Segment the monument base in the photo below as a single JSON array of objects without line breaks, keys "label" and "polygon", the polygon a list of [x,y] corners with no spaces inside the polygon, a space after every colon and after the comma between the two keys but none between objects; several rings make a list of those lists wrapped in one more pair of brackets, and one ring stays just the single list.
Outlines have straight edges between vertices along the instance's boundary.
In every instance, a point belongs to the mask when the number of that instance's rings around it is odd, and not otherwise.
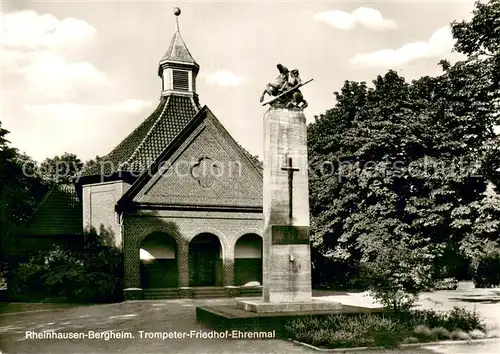
[{"label": "monument base", "polygon": [[242,338],[237,335],[242,332],[270,332],[275,333],[276,338],[289,338],[289,334],[286,326],[295,320],[305,318],[326,318],[333,315],[380,312],[380,308],[373,309],[356,307],[345,305],[341,306],[337,303],[329,302],[331,306],[339,306],[335,309],[316,311],[307,311],[303,310],[297,311],[287,310],[283,310],[271,312],[256,312],[245,310],[229,304],[225,305],[199,306],[196,307],[196,314],[197,322],[209,328],[219,331],[229,331],[232,335],[233,339]]},{"label": "monument base", "polygon": [[237,302],[237,308],[242,310],[259,313],[279,313],[288,312],[331,311],[342,309],[342,303],[312,299],[308,301],[292,302],[276,302],[278,303],[265,302],[260,299],[256,300],[242,300]]}]

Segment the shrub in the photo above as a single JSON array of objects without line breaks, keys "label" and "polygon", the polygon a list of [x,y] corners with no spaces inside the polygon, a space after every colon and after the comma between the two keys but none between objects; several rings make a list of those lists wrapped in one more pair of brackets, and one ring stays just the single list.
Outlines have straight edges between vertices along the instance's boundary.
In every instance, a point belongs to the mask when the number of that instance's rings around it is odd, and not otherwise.
[{"label": "shrub", "polygon": [[14,295],[19,294],[42,294],[44,291],[44,283],[43,281],[45,273],[45,266],[34,259],[28,263],[20,264],[14,274],[12,281],[8,285],[8,290],[13,292]]},{"label": "shrub", "polygon": [[[285,329],[291,338],[318,346],[334,348],[343,347],[373,346],[394,347],[402,343],[408,343],[418,341],[425,342],[443,339],[455,338],[460,339],[469,339],[473,333],[478,337],[480,331],[484,336],[484,324],[477,311],[470,311],[466,309],[455,308],[449,311],[422,310],[408,311],[386,311],[379,313],[362,313],[331,315],[325,318],[314,318],[308,317],[291,321],[285,325]],[[470,335],[465,332],[472,331]]]},{"label": "shrub", "polygon": [[469,340],[470,338],[469,334],[461,330],[456,330],[451,333],[451,337],[452,339],[461,340]]},{"label": "shrub", "polygon": [[57,246],[47,252],[40,252],[36,256],[32,256],[28,262],[20,265],[14,272],[14,293],[24,298],[31,297],[50,297],[65,298],[71,301],[82,302],[112,302],[121,300],[123,285],[123,261],[121,252],[113,246],[106,245],[96,234],[89,234],[82,249],[74,251]]},{"label": "shrub", "polygon": [[341,290],[366,290],[368,285],[366,280],[361,273],[359,263],[353,258],[349,258],[345,260],[334,259],[324,256],[318,248],[313,246],[311,249],[311,256],[313,264],[312,273],[312,283],[314,288],[327,288]]},{"label": "shrub", "polygon": [[361,336],[360,330],[354,332],[344,329],[334,331],[330,331],[328,339],[328,343],[335,343],[335,347],[352,347],[372,345],[373,341],[368,338]]},{"label": "shrub", "polygon": [[498,286],[500,285],[500,252],[496,252],[491,254],[479,261],[479,263],[475,270],[474,275],[474,283],[476,287],[481,288],[486,288]]},{"label": "shrub", "polygon": [[420,326],[418,325],[424,324],[432,328],[444,326],[442,325],[444,324],[443,319],[447,317],[443,311],[431,310],[418,310],[420,311],[409,312],[407,315],[408,319],[407,320],[408,325],[414,328]]},{"label": "shrub", "polygon": [[431,332],[432,334],[437,336],[439,340],[440,339],[449,339],[451,336],[451,332],[446,329],[442,327],[435,327],[437,328],[432,328]]},{"label": "shrub", "polygon": [[415,334],[416,334],[420,336],[428,337],[432,336],[433,333],[432,332],[426,325],[417,325],[414,330]]},{"label": "shrub", "polygon": [[458,282],[456,279],[452,278],[444,278],[446,279],[439,280],[434,283],[434,290],[456,290],[458,286]]},{"label": "shrub", "polygon": [[413,306],[421,292],[428,290],[432,285],[432,266],[429,261],[433,256],[421,250],[413,250],[402,239],[393,242],[377,249],[378,255],[373,257],[366,257],[363,263],[362,273],[369,283],[369,288],[371,295],[387,309],[393,311],[408,311]]},{"label": "shrub", "polygon": [[471,311],[466,309],[455,306],[448,314],[448,317],[446,318],[448,325],[447,329],[452,330],[457,328],[466,331],[470,331],[476,329],[484,331],[486,326],[479,312],[475,309]]},{"label": "shrub", "polygon": [[470,337],[474,339],[481,339],[485,338],[486,334],[483,331],[476,329],[469,332]]},{"label": "shrub", "polygon": [[418,338],[417,338],[410,336],[411,337],[407,337],[403,340],[403,344],[410,344],[417,343],[419,342]]}]

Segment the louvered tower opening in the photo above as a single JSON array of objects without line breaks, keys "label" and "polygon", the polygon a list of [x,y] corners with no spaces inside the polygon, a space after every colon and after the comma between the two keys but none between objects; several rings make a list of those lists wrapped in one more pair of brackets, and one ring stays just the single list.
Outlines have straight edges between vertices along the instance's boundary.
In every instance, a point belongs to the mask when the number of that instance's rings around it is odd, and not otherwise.
[{"label": "louvered tower opening", "polygon": [[189,75],[188,71],[180,70],[174,70],[172,71],[173,79],[173,88],[174,90],[185,91],[189,91]]},{"label": "louvered tower opening", "polygon": [[[162,80],[162,96],[176,95],[197,97],[196,90],[196,77],[200,68],[190,53],[185,43],[180,34],[177,18],[176,25],[174,34],[167,50],[159,63],[158,74]],[[178,16],[180,13],[179,11],[174,15]]]}]

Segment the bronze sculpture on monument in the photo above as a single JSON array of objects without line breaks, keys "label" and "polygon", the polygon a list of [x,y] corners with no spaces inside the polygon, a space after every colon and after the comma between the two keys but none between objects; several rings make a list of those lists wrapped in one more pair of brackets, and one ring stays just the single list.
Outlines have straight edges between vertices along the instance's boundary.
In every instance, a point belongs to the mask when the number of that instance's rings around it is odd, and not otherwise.
[{"label": "bronze sculpture on monument", "polygon": [[[281,64],[277,64],[279,74],[274,82],[268,83],[260,98],[260,102],[264,106],[268,104],[274,108],[283,108],[294,109],[292,108],[304,109],[309,105],[304,99],[300,88],[313,80],[313,78],[303,83],[300,77],[299,70],[295,69],[289,71],[288,68]],[[272,97],[264,102],[266,94]]]}]

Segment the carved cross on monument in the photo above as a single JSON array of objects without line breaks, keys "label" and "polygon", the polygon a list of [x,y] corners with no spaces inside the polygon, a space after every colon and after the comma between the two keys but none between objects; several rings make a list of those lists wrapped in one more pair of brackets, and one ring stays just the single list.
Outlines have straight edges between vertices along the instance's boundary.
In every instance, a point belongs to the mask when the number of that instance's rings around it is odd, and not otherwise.
[{"label": "carved cross on monument", "polygon": [[289,217],[290,223],[292,222],[293,212],[293,173],[299,171],[299,169],[297,168],[292,167],[292,159],[290,156],[288,159],[288,166],[280,168],[283,170],[288,172],[288,182],[289,202]]}]

